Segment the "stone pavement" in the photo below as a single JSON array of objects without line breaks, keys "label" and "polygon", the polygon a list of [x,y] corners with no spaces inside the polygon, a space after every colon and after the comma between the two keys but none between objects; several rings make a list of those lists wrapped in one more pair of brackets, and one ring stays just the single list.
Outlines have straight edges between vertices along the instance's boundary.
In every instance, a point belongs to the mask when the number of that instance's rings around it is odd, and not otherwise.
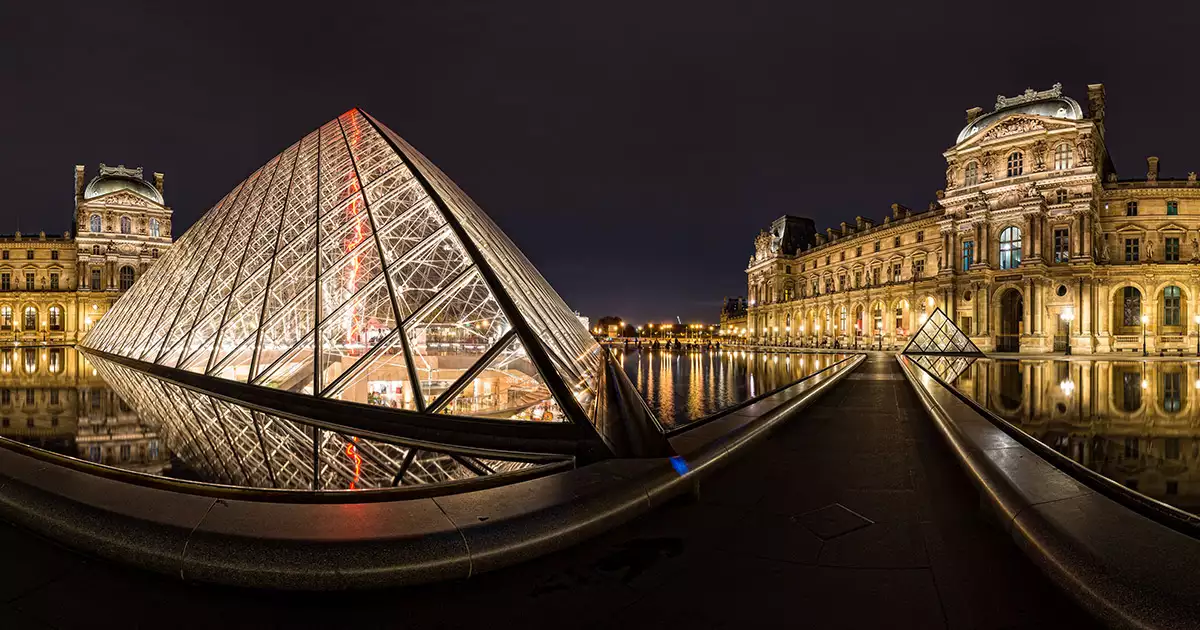
[{"label": "stone pavement", "polygon": [[976,493],[920,406],[891,354],[877,353],[814,405],[704,483],[699,500],[673,504],[575,548],[524,565],[461,582],[379,592],[306,594],[265,593],[178,583],[97,560],[87,560],[0,522],[0,628],[276,627],[377,628],[735,628],[772,627],[853,628],[1091,628],[1092,622],[1029,563],[999,528],[983,520]]}]

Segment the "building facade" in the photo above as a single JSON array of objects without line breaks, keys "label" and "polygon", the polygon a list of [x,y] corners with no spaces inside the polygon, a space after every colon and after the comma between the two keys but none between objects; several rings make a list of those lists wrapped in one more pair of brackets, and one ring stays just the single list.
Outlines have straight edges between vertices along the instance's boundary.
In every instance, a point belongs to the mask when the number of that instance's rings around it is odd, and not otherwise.
[{"label": "building facade", "polygon": [[0,343],[35,344],[72,344],[78,342],[115,302],[171,244],[171,212],[162,197],[163,174],[154,173],[154,185],[142,179],[142,168],[109,167],[101,163],[98,174],[86,183],[85,166],[75,166],[75,209],[72,229],[59,236],[17,234],[0,236]]},{"label": "building facade", "polygon": [[1159,179],[1157,157],[1148,158],[1146,175],[1131,179],[1119,179],[1105,145],[1105,92],[1102,84],[1088,85],[1087,112],[1059,86],[998,99],[992,112],[972,107],[954,145],[946,151],[946,186],[924,212],[895,205],[881,224],[861,217],[821,233],[810,233],[811,221],[785,215],[755,239],[755,252],[747,269],[749,304],[746,340],[755,344],[901,347],[933,308],[942,308],[982,350],[1039,353],[1070,349],[1080,354],[1122,351],[1170,352],[1196,348],[1200,308],[1200,259],[1200,186],[1193,172],[1184,180]]}]

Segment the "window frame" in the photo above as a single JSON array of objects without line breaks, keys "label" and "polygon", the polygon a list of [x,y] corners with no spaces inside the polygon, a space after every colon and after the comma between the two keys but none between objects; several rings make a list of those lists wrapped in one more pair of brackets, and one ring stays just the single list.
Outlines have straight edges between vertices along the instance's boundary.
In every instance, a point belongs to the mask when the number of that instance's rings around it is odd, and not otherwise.
[{"label": "window frame", "polygon": [[999,259],[1000,269],[1006,270],[1019,268],[1022,262],[1023,232],[1018,226],[1010,225],[1001,231],[999,237]]},{"label": "window frame", "polygon": [[1008,155],[1006,163],[1007,166],[1006,171],[1006,177],[1017,177],[1023,175],[1023,167],[1024,157],[1022,151],[1014,151]]}]

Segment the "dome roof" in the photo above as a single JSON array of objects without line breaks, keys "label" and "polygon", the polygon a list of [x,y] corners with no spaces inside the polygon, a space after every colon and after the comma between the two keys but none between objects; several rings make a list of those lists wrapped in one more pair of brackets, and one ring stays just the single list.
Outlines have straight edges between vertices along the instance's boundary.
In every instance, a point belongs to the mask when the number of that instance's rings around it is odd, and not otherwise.
[{"label": "dome roof", "polygon": [[92,179],[85,189],[82,197],[87,200],[121,190],[128,190],[161,205],[165,205],[161,193],[152,185],[141,178],[141,168],[133,169],[127,169],[122,166],[114,167],[108,167],[102,164],[100,170],[100,175]]},{"label": "dome roof", "polygon": [[1079,120],[1083,118],[1083,112],[1077,101],[1061,94],[1061,85],[1057,84],[1050,90],[1039,92],[1028,90],[1021,96],[1007,98],[1002,96],[998,97],[995,110],[967,124],[958,135],[956,144],[960,143],[1002,119],[1017,114],[1026,114],[1071,120]]}]

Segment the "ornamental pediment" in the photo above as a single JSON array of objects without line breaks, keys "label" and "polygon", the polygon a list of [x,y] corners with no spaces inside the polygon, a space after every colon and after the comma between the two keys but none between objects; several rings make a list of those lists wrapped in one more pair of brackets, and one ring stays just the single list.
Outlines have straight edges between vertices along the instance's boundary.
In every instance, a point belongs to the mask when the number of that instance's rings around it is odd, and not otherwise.
[{"label": "ornamental pediment", "polygon": [[88,204],[102,203],[108,205],[113,205],[144,208],[157,208],[161,206],[147,199],[129,191],[120,190],[88,200]]},{"label": "ornamental pediment", "polygon": [[983,144],[1015,136],[1037,132],[1044,132],[1062,129],[1074,128],[1072,122],[1031,115],[1017,114],[999,120],[982,133],[974,135],[963,144]]},{"label": "ornamental pediment", "polygon": [[1145,228],[1139,225],[1132,223],[1127,223],[1117,227],[1114,231],[1118,233],[1127,233],[1136,232],[1140,233],[1145,231]]},{"label": "ornamental pediment", "polygon": [[1164,225],[1157,228],[1157,232],[1185,232],[1188,230],[1186,228],[1175,223],[1171,223]]}]

